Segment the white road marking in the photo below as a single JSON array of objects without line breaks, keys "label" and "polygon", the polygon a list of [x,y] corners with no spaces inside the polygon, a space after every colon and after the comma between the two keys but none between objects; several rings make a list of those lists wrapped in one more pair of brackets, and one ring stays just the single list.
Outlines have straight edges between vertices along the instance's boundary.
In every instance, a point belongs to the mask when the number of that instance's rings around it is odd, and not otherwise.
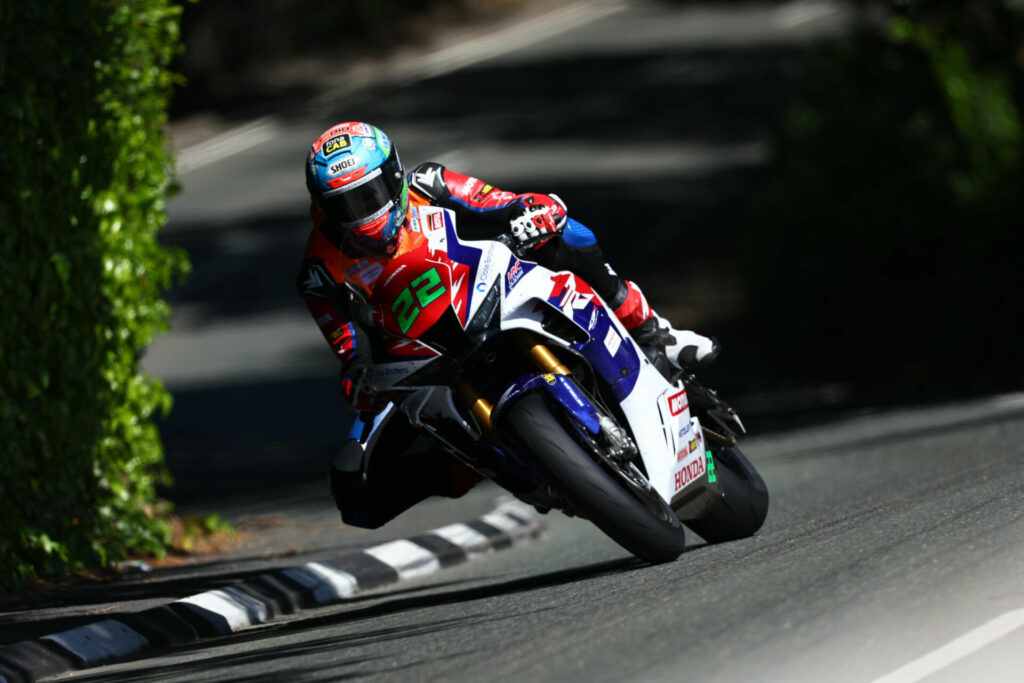
[{"label": "white road marking", "polygon": [[42,640],[50,640],[60,645],[80,658],[88,666],[103,662],[113,657],[119,657],[133,653],[149,645],[149,639],[121,622],[111,619],[101,621],[54,634],[43,636]]},{"label": "white road marking", "polygon": [[833,2],[824,2],[820,0],[796,0],[777,9],[775,18],[776,22],[780,27],[788,29],[834,14],[840,10]]},{"label": "white road marking", "polygon": [[446,74],[486,58],[490,58],[514,52],[623,10],[627,6],[627,2],[597,2],[590,1],[575,3],[558,10],[533,18],[472,40],[465,41],[414,60],[404,72],[409,77],[428,78]]},{"label": "white road marking", "polygon": [[914,683],[981,649],[1024,625],[1024,609],[1017,609],[1001,615],[925,655],[874,681],[874,683]]},{"label": "white road marking", "polygon": [[[455,71],[478,61],[516,51],[625,9],[628,3],[624,0],[611,0],[598,3],[583,1],[549,13],[544,14],[472,40],[468,40],[421,57],[413,58],[393,70],[400,80],[416,80],[434,77]],[[226,131],[210,139],[179,151],[176,166],[179,176],[251,148],[270,139],[281,131],[281,125],[273,116],[265,116]]]},{"label": "white road marking", "polygon": [[242,125],[225,131],[201,143],[189,147],[179,152],[176,166],[178,174],[182,175],[256,146],[273,138],[280,131],[280,124],[270,116],[265,116]]},{"label": "white road marking", "polygon": [[408,540],[401,539],[367,549],[363,552],[384,562],[397,570],[401,579],[406,579],[436,572],[441,568],[440,563],[436,555],[422,547]]}]

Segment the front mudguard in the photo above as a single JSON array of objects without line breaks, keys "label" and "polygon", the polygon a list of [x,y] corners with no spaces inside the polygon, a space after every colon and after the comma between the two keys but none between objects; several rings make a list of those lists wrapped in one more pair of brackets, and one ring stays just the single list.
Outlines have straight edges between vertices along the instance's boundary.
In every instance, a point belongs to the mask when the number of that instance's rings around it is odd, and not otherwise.
[{"label": "front mudguard", "polygon": [[581,425],[592,434],[597,435],[600,430],[600,422],[597,409],[569,377],[560,374],[544,373],[530,373],[515,380],[505,391],[492,408],[491,418],[492,424],[500,424],[502,412],[524,395],[530,392],[545,391],[556,401]]}]

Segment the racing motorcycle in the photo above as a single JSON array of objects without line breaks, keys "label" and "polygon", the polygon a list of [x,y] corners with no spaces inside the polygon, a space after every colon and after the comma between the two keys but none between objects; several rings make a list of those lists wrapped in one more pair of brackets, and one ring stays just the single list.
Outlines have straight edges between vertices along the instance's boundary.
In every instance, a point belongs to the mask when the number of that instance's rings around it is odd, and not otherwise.
[{"label": "racing motorcycle", "polygon": [[637,344],[601,298],[582,279],[569,272],[556,272],[522,258],[508,241],[469,241],[457,237],[453,212],[436,207],[421,221],[428,238],[427,245],[394,258],[382,271],[369,302],[372,326],[383,333],[383,351],[370,367],[367,380],[375,391],[388,394],[410,421],[448,453],[543,512],[554,509],[585,518],[634,555],[650,562],[674,561],[685,549],[684,523],[710,544],[751,536],[761,527],[768,509],[766,484],[737,447],[737,435],[745,431],[739,417],[713,390],[701,386],[692,374],[676,371]]}]

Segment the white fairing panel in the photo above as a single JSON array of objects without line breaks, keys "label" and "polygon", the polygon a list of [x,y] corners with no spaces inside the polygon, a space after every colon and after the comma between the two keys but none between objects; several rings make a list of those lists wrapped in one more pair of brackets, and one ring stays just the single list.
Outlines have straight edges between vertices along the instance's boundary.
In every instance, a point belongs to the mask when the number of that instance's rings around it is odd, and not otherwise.
[{"label": "white fairing panel", "polygon": [[[620,403],[638,447],[652,486],[669,504],[707,473],[703,433],[697,418],[691,419],[687,395],[681,384],[671,385],[637,347],[641,362],[635,387]],[[565,346],[564,342],[541,328],[541,321],[545,312],[558,310],[548,302],[555,272],[541,266],[520,260],[503,244],[490,241],[461,241],[450,245],[448,230],[438,228],[443,223],[454,233],[454,213],[433,206],[420,209],[420,221],[432,249],[459,253],[461,259],[478,261],[471,281],[462,286],[471,286],[468,320],[472,320],[489,292],[496,286],[501,290],[501,330],[525,329],[548,339],[552,344]],[[389,385],[424,366],[427,361],[413,361],[376,369],[374,385]],[[632,338],[614,315],[610,315],[611,328],[617,332],[613,349],[605,339],[610,354],[614,356],[620,344],[634,344]],[[570,310],[563,312],[571,322],[575,302],[601,301],[599,295],[588,293],[576,297],[566,304]],[[589,334],[593,326],[593,317],[590,329],[578,326],[582,333]],[[443,220],[431,219],[432,214],[439,214]]]}]

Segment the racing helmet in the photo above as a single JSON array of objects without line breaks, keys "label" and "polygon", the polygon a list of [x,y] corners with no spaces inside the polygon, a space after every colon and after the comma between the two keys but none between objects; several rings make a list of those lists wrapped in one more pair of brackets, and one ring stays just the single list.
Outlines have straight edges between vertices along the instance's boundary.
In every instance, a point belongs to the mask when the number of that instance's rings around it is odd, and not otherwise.
[{"label": "racing helmet", "polygon": [[405,219],[408,206],[408,188],[403,168],[395,147],[384,132],[372,125],[354,121],[336,124],[322,134],[312,145],[306,166],[306,185],[314,205],[342,234],[342,245],[351,243],[367,253],[381,254],[393,252],[397,241],[398,231]]}]

